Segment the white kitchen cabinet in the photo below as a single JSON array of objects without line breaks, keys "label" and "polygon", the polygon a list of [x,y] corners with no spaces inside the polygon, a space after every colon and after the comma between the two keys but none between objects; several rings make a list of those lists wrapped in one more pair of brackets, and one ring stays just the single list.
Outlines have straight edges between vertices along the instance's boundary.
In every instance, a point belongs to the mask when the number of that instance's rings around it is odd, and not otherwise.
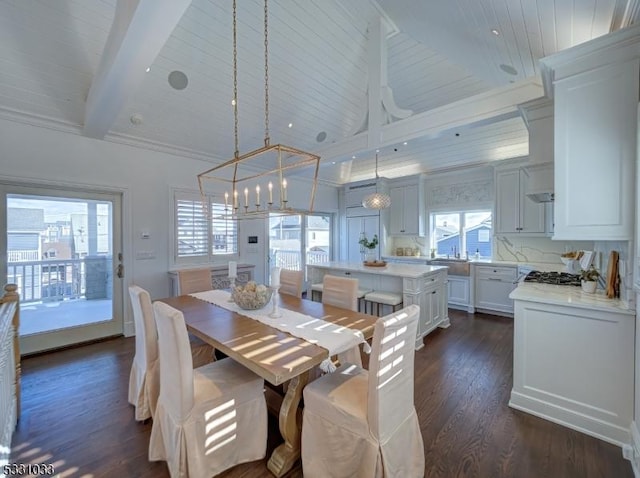
[{"label": "white kitchen cabinet", "polygon": [[[359,217],[349,217],[346,219],[347,223],[347,256],[346,260],[350,262],[362,262],[362,255],[364,251],[361,245],[358,242],[364,232],[368,240],[371,240],[375,234],[380,238],[379,221],[379,216],[361,216]],[[380,245],[375,250],[377,260],[379,257]]]},{"label": "white kitchen cabinet", "polygon": [[554,239],[567,240],[628,240],[633,238],[634,191],[639,77],[639,63],[637,58],[623,63],[614,63],[555,81],[555,216]]},{"label": "white kitchen cabinet", "polygon": [[542,237],[545,233],[545,208],[544,203],[535,203],[526,196],[528,184],[528,171],[524,168],[501,170],[496,171],[496,234],[511,234],[516,233]]},{"label": "white kitchen cabinet", "polygon": [[517,271],[515,267],[499,266],[477,266],[475,269],[475,308],[509,315],[513,314],[513,300],[509,298],[509,295],[516,286]]},{"label": "white kitchen cabinet", "polygon": [[448,306],[452,308],[467,310],[469,309],[470,301],[470,278],[465,276],[456,276],[448,275]]},{"label": "white kitchen cabinet", "polygon": [[390,192],[391,203],[390,212],[390,234],[395,235],[424,235],[424,210],[423,199],[420,190],[419,184],[407,184],[407,185],[391,187]]}]

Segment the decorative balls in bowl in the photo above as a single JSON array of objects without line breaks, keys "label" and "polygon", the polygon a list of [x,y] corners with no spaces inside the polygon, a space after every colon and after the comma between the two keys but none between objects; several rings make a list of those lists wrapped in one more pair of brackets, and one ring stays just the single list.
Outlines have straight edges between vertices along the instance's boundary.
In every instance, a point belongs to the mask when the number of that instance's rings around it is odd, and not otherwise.
[{"label": "decorative balls in bowl", "polygon": [[249,281],[245,286],[237,286],[233,289],[232,296],[236,304],[241,308],[245,310],[255,310],[260,309],[269,303],[272,295],[272,290],[264,285],[253,281]]}]

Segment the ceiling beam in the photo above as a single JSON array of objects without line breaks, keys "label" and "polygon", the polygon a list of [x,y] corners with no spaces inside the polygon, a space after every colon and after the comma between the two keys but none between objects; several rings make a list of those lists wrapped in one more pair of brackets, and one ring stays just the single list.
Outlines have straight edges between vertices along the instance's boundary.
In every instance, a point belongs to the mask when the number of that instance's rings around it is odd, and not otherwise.
[{"label": "ceiling beam", "polygon": [[[419,138],[428,137],[434,138],[446,131],[480,124],[490,124],[521,115],[517,105],[544,96],[544,91],[540,78],[534,77],[525,80],[498,88],[421,113],[381,126],[379,133],[378,149]],[[324,160],[343,160],[371,149],[367,130],[356,135],[326,146],[315,151]]]},{"label": "ceiling beam", "polygon": [[86,102],[83,135],[103,140],[130,95],[140,86],[144,79],[147,69],[151,65],[191,3],[191,0],[118,0],[114,18],[98,69],[91,86]]}]

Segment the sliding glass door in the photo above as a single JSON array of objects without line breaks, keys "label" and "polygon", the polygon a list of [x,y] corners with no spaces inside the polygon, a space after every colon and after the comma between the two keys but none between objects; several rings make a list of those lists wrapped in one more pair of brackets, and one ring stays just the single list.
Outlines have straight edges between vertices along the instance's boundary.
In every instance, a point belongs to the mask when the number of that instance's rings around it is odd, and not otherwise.
[{"label": "sliding glass door", "polygon": [[331,251],[332,215],[323,214],[306,214],[283,216],[272,214],[269,220],[269,261],[271,265],[293,270],[304,270],[306,279],[306,265],[330,261]]},{"label": "sliding glass door", "polygon": [[120,195],[1,185],[6,236],[2,238],[7,251],[3,267],[6,283],[17,283],[21,301],[20,330],[21,352],[28,353],[51,349],[122,333],[122,265],[120,223]]}]

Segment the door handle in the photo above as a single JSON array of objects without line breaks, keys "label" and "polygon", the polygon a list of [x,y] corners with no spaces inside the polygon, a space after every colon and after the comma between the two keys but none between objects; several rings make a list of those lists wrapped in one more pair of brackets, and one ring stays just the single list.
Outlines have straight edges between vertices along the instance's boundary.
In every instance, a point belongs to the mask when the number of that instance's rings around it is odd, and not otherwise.
[{"label": "door handle", "polygon": [[118,264],[116,271],[116,274],[118,278],[123,278],[124,276],[124,268],[123,264]]}]

